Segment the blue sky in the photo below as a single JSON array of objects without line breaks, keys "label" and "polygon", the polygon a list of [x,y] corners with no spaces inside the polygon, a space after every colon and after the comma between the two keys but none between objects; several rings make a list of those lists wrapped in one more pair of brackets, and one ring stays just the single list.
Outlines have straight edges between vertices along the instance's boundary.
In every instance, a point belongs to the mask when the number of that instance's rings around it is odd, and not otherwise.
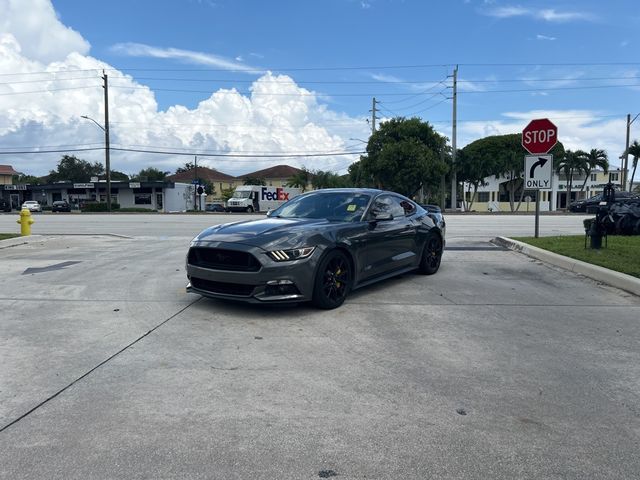
[{"label": "blue sky", "polygon": [[[241,173],[279,162],[344,172],[357,155],[321,158],[267,159],[258,156],[271,153],[337,152],[356,151],[362,144],[349,138],[367,139],[372,96],[379,100],[379,118],[416,115],[433,124],[441,133],[451,137],[451,77],[454,65],[459,64],[458,146],[487,135],[519,132],[530,119],[548,115],[559,127],[559,139],[571,148],[606,148],[614,165],[624,146],[625,115],[640,113],[640,63],[634,55],[640,17],[634,1],[511,2],[494,0],[415,1],[403,0],[247,1],[216,0],[79,2],[72,0],[0,0],[0,10],[7,8],[9,21],[0,22],[0,32],[15,37],[11,62],[0,61],[0,74],[12,81],[47,78],[18,76],[14,73],[96,68],[94,74],[72,80],[79,90],[52,92],[62,105],[37,93],[18,95],[28,100],[17,117],[0,113],[0,138],[4,148],[58,145],[80,137],[99,141],[91,126],[77,119],[82,113],[101,119],[99,68],[106,68],[111,80],[113,140],[125,148],[135,145],[193,152],[255,153],[256,158],[202,160],[226,172]],[[183,157],[122,154],[119,169],[130,172],[154,163],[169,170],[189,159]],[[57,157],[53,155],[0,157],[0,163],[31,164],[38,174],[53,167]],[[35,11],[41,16],[38,24],[25,27],[25,16]],[[67,87],[62,73],[45,88]],[[9,94],[0,101],[12,99],[19,85],[8,84]],[[85,157],[99,159],[101,152],[86,152]]]}]

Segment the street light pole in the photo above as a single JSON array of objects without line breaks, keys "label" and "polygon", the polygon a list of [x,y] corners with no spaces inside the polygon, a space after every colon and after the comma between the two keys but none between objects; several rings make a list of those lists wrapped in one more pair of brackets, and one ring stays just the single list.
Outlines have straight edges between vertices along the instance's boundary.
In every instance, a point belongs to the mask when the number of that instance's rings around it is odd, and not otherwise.
[{"label": "street light pole", "polygon": [[[106,162],[107,182],[107,189],[108,211],[111,212],[110,193],[110,183],[109,156],[109,136],[108,129],[105,129],[102,125],[92,118],[83,114],[82,116],[80,117],[91,121],[99,128],[105,133],[105,152],[106,150],[105,158]],[[99,196],[99,189],[97,192]]]},{"label": "street light pole", "polygon": [[104,89],[104,104],[105,124],[104,128],[105,136],[105,163],[107,187],[106,197],[107,203],[107,211],[111,213],[111,184],[110,161],[110,147],[109,130],[108,85],[108,75],[103,71]]}]

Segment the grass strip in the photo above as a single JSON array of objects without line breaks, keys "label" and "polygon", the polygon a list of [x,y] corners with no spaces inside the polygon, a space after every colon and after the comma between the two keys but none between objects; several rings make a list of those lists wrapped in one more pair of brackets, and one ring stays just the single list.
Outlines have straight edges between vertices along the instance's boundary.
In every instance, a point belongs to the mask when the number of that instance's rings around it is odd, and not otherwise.
[{"label": "grass strip", "polygon": [[640,278],[640,236],[608,236],[608,246],[605,246],[605,239],[603,239],[603,248],[596,250],[589,248],[589,241],[587,237],[587,246],[585,250],[585,236],[556,236],[554,237],[514,237],[515,240],[562,255]]}]

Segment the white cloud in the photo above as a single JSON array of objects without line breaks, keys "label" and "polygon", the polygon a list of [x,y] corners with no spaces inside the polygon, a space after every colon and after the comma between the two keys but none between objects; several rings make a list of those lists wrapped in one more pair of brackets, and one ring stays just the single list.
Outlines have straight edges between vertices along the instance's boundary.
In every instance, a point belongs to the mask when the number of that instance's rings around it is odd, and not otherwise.
[{"label": "white cloud", "polygon": [[557,40],[557,38],[540,34],[537,34],[536,37],[537,40],[549,41],[553,41]]},{"label": "white cloud", "polygon": [[189,63],[207,66],[211,66],[225,70],[252,73],[264,72],[264,70],[234,61],[217,55],[174,48],[161,48],[139,43],[128,42],[116,44],[110,48],[115,53],[133,57],[148,57],[164,59],[173,59]]},{"label": "white cloud", "polygon": [[63,25],[59,20],[50,0],[0,0],[0,33],[11,33],[15,38],[23,55],[32,60],[46,63],[51,61],[62,60],[70,53],[75,52],[85,54],[89,52],[90,45],[79,33],[70,28]]},{"label": "white cloud", "polygon": [[[243,95],[233,89],[214,92],[191,110],[179,104],[160,112],[154,94],[150,89],[95,58],[87,56],[88,44],[82,37],[59,22],[50,3],[44,0],[0,1],[0,7],[11,14],[0,19],[0,74],[5,74],[0,82],[0,151],[31,149],[35,147],[78,146],[103,146],[103,134],[96,126],[80,117],[85,114],[103,124],[103,95],[100,76],[104,68],[110,78],[110,125],[112,146],[150,146],[170,150],[213,151],[234,153],[323,152],[345,150],[345,138],[367,136],[368,127],[364,121],[331,110],[319,103],[317,94],[301,88],[290,78],[267,73],[253,83],[250,95]],[[344,170],[357,156],[324,158],[280,159],[276,158],[202,159],[201,164],[238,174],[280,163],[324,169]],[[122,44],[117,48],[124,53],[174,59],[248,73],[257,69],[215,55],[176,49],[162,49],[141,44]],[[150,165],[169,170],[192,158],[187,157],[152,155],[112,151],[112,168],[131,173]],[[1,155],[0,159],[27,173],[41,175],[53,169],[62,153],[34,155]],[[103,161],[104,151],[76,153],[80,157],[92,161]],[[34,48],[45,35],[52,48],[48,53]],[[24,27],[27,17],[25,12],[29,12],[29,23],[40,27],[30,30]]]},{"label": "white cloud", "polygon": [[[49,62],[28,56],[21,42],[10,30],[0,33],[0,119],[0,151],[32,150],[36,147],[102,147],[105,135],[94,124],[81,118],[84,114],[103,124],[103,95],[101,75],[103,68],[109,75],[110,130],[112,147],[152,147],[168,151],[247,153],[315,153],[344,151],[350,137],[367,137],[368,127],[365,121],[330,109],[320,102],[316,93],[300,87],[288,76],[265,73],[252,84],[249,94],[242,94],[234,89],[220,89],[207,96],[194,108],[176,105],[160,111],[152,90],[101,61],[85,54],[82,40],[77,44],[79,52],[64,52],[64,58]],[[198,163],[232,174],[240,174],[282,163],[324,170],[344,171],[358,155],[296,158],[224,158],[202,157]],[[146,154],[111,150],[112,169],[132,173],[150,165],[171,171],[193,157]],[[63,153],[43,153],[36,155],[0,155],[0,161],[28,174],[42,175],[54,168]],[[170,49],[163,50],[136,46],[143,52],[198,61],[234,70],[252,68],[209,55]],[[104,150],[70,153],[86,160],[104,162]]]},{"label": "white cloud", "polygon": [[558,11],[554,9],[535,9],[527,7],[517,6],[502,6],[493,8],[480,10],[482,14],[500,19],[516,17],[528,17],[549,22],[562,23],[572,21],[590,21],[594,20],[594,16],[586,12],[566,11]]}]

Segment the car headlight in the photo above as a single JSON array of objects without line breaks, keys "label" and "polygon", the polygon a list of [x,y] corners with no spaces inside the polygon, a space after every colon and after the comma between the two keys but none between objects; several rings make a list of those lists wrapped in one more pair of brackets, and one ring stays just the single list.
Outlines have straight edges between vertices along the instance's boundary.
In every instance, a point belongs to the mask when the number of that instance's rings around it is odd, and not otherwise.
[{"label": "car headlight", "polygon": [[277,250],[268,252],[268,255],[274,260],[278,262],[290,261],[307,258],[315,251],[315,247],[304,247],[300,248],[284,250]]}]

